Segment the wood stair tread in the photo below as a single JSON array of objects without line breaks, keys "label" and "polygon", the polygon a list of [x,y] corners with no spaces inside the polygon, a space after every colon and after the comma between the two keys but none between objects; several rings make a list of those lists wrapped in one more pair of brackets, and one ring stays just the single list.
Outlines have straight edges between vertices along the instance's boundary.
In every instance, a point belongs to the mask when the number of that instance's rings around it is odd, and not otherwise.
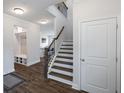
[{"label": "wood stair tread", "polygon": [[70,62],[60,61],[56,60],[53,62],[57,63],[69,65],[73,65],[74,64]]},{"label": "wood stair tread", "polygon": [[73,57],[61,56],[57,56],[57,58],[62,58],[69,59],[73,59]]},{"label": "wood stair tread", "polygon": [[53,66],[52,68],[60,70],[69,72],[73,72],[73,70],[69,68],[66,68],[58,66]]},{"label": "wood stair tread", "polygon": [[73,54],[73,52],[59,52],[57,53],[68,54]]},{"label": "wood stair tread", "polygon": [[50,72],[49,74],[53,76],[54,76],[65,79],[71,81],[72,81],[73,78],[70,76],[65,75],[54,72]]},{"label": "wood stair tread", "polygon": [[73,46],[73,44],[62,44],[62,46]]},{"label": "wood stair tread", "polygon": [[59,49],[69,50],[73,50],[73,48],[61,48]]}]

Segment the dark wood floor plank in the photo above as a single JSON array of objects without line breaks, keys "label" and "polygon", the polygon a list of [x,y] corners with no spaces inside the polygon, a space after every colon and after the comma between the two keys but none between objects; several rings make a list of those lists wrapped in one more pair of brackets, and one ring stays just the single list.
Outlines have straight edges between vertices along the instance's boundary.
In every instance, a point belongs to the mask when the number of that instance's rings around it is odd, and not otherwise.
[{"label": "dark wood floor plank", "polygon": [[[86,92],[81,92],[73,89],[69,86],[65,84],[55,81],[48,79],[50,80],[45,80],[43,76],[44,72],[43,73],[44,60],[41,61],[43,62],[39,62],[38,64],[33,65],[29,67],[23,66],[19,64],[15,64],[15,68],[16,72],[15,73],[19,74],[21,77],[25,79],[25,82],[9,91],[7,93],[84,93]],[[7,92],[3,92],[5,93]]]},{"label": "dark wood floor plank", "polygon": [[57,53],[64,54],[73,54],[73,52],[59,52]]},{"label": "dark wood floor plank", "polygon": [[73,57],[61,56],[57,56],[57,58],[61,58],[68,59],[72,59],[73,61]]},{"label": "dark wood floor plank", "polygon": [[73,65],[73,63],[69,62],[61,61],[55,60],[55,63],[64,64],[69,65]]},{"label": "dark wood floor plank", "polygon": [[70,76],[65,75],[58,73],[54,72],[50,72],[50,75],[57,76],[55,77],[63,78],[63,79],[72,81],[72,77]]}]

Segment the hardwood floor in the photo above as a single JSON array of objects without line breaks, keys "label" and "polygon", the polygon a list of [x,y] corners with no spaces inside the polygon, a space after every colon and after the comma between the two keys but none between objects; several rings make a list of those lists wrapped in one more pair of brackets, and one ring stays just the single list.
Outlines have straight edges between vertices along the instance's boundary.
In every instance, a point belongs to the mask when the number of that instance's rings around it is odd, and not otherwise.
[{"label": "hardwood floor", "polygon": [[7,92],[10,93],[85,93],[87,92],[83,92],[72,89],[71,87],[62,83],[56,82],[58,81],[49,80],[45,80],[43,76],[43,72],[44,74],[43,69],[44,61],[42,58],[42,62],[36,64],[29,67],[23,66],[24,65],[15,64],[16,73],[15,71],[15,73],[19,74],[21,77],[25,79],[25,82],[16,87],[9,91]]}]

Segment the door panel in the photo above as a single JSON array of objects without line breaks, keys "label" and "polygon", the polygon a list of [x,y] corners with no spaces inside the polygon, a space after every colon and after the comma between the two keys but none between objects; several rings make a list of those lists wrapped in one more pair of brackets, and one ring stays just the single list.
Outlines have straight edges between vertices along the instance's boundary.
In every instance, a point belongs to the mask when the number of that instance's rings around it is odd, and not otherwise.
[{"label": "door panel", "polygon": [[87,26],[86,39],[87,37],[87,54],[88,52],[87,56],[92,57],[97,57],[95,58],[103,57],[103,58],[107,57],[107,44],[108,40],[107,35],[107,24],[102,24],[98,25],[91,25]]},{"label": "door panel", "polygon": [[[108,84],[107,80],[108,82],[107,73],[107,68],[103,66],[91,65],[87,65],[87,73],[91,73],[92,74],[87,74],[87,83],[92,86],[100,87],[106,89],[107,89],[107,84],[108,86],[107,82]],[[100,78],[98,78],[98,75],[102,77]]]},{"label": "door panel", "polygon": [[115,91],[116,83],[115,85],[116,79],[116,18],[110,18],[112,19],[108,19],[95,21],[81,23],[80,28],[80,39],[81,47],[80,45],[81,55],[81,60],[82,58],[81,65],[81,86],[82,90],[88,91],[90,93],[115,93]]}]

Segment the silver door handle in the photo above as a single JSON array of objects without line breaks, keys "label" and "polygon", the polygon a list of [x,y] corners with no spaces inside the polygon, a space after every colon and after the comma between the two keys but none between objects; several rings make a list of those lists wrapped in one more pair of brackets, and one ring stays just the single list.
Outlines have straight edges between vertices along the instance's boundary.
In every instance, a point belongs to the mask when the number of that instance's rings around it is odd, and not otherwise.
[{"label": "silver door handle", "polygon": [[85,59],[79,59],[83,62],[85,62]]}]

